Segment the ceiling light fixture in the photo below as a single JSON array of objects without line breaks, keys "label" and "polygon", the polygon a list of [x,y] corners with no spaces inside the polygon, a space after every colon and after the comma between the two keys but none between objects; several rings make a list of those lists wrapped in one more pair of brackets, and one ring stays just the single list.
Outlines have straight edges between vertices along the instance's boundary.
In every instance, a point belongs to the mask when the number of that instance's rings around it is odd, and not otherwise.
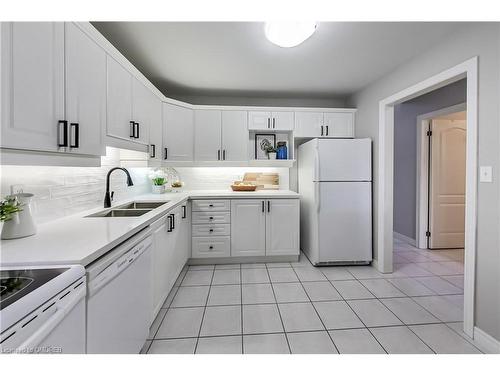
[{"label": "ceiling light fixture", "polygon": [[278,45],[278,46],[287,48],[296,46],[302,43],[310,37],[316,30],[317,26],[317,22],[291,21],[281,21],[277,22],[266,22],[265,27],[265,34],[268,40],[274,44]]}]

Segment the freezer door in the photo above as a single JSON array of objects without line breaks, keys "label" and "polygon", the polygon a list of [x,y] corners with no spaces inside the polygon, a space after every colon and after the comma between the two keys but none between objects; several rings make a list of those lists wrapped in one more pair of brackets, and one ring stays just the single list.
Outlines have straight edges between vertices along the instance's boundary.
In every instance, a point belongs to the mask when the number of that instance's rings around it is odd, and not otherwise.
[{"label": "freezer door", "polygon": [[371,181],[372,177],[371,170],[371,139],[318,139],[318,152],[316,164],[316,181]]},{"label": "freezer door", "polygon": [[317,182],[316,194],[319,228],[319,262],[355,262],[372,260],[372,216],[371,193],[371,182]]}]

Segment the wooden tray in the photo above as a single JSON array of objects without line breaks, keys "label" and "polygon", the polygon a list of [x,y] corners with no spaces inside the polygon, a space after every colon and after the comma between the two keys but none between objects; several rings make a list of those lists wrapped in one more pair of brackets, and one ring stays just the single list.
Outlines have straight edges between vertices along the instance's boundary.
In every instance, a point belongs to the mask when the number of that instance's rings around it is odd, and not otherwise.
[{"label": "wooden tray", "polygon": [[258,188],[257,187],[256,185],[252,186],[246,185],[231,185],[232,190],[235,191],[254,191]]}]

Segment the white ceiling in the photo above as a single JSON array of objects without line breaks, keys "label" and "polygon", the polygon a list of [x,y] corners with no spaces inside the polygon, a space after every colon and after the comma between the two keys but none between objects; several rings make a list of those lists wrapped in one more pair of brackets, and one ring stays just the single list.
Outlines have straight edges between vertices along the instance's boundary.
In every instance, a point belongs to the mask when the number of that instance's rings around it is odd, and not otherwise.
[{"label": "white ceiling", "polygon": [[354,23],[322,22],[312,37],[297,47],[285,49],[271,44],[264,36],[263,23],[259,22],[93,22],[94,26],[110,41],[165,94],[220,96],[226,95],[276,97],[313,97],[322,98],[347,96],[386,74],[402,63],[421,53],[461,26],[461,23]]}]

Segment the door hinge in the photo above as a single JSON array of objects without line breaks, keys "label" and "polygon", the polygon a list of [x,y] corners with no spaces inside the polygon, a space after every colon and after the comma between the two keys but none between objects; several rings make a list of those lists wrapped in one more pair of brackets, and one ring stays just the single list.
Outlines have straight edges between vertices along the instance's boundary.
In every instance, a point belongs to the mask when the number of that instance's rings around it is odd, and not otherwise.
[{"label": "door hinge", "polygon": [[430,237],[431,236],[431,232],[430,231],[426,231],[426,237]]},{"label": "door hinge", "polygon": [[427,134],[426,132],[427,136],[430,136],[428,137],[432,136],[432,132],[430,129],[428,132],[427,130]]}]

